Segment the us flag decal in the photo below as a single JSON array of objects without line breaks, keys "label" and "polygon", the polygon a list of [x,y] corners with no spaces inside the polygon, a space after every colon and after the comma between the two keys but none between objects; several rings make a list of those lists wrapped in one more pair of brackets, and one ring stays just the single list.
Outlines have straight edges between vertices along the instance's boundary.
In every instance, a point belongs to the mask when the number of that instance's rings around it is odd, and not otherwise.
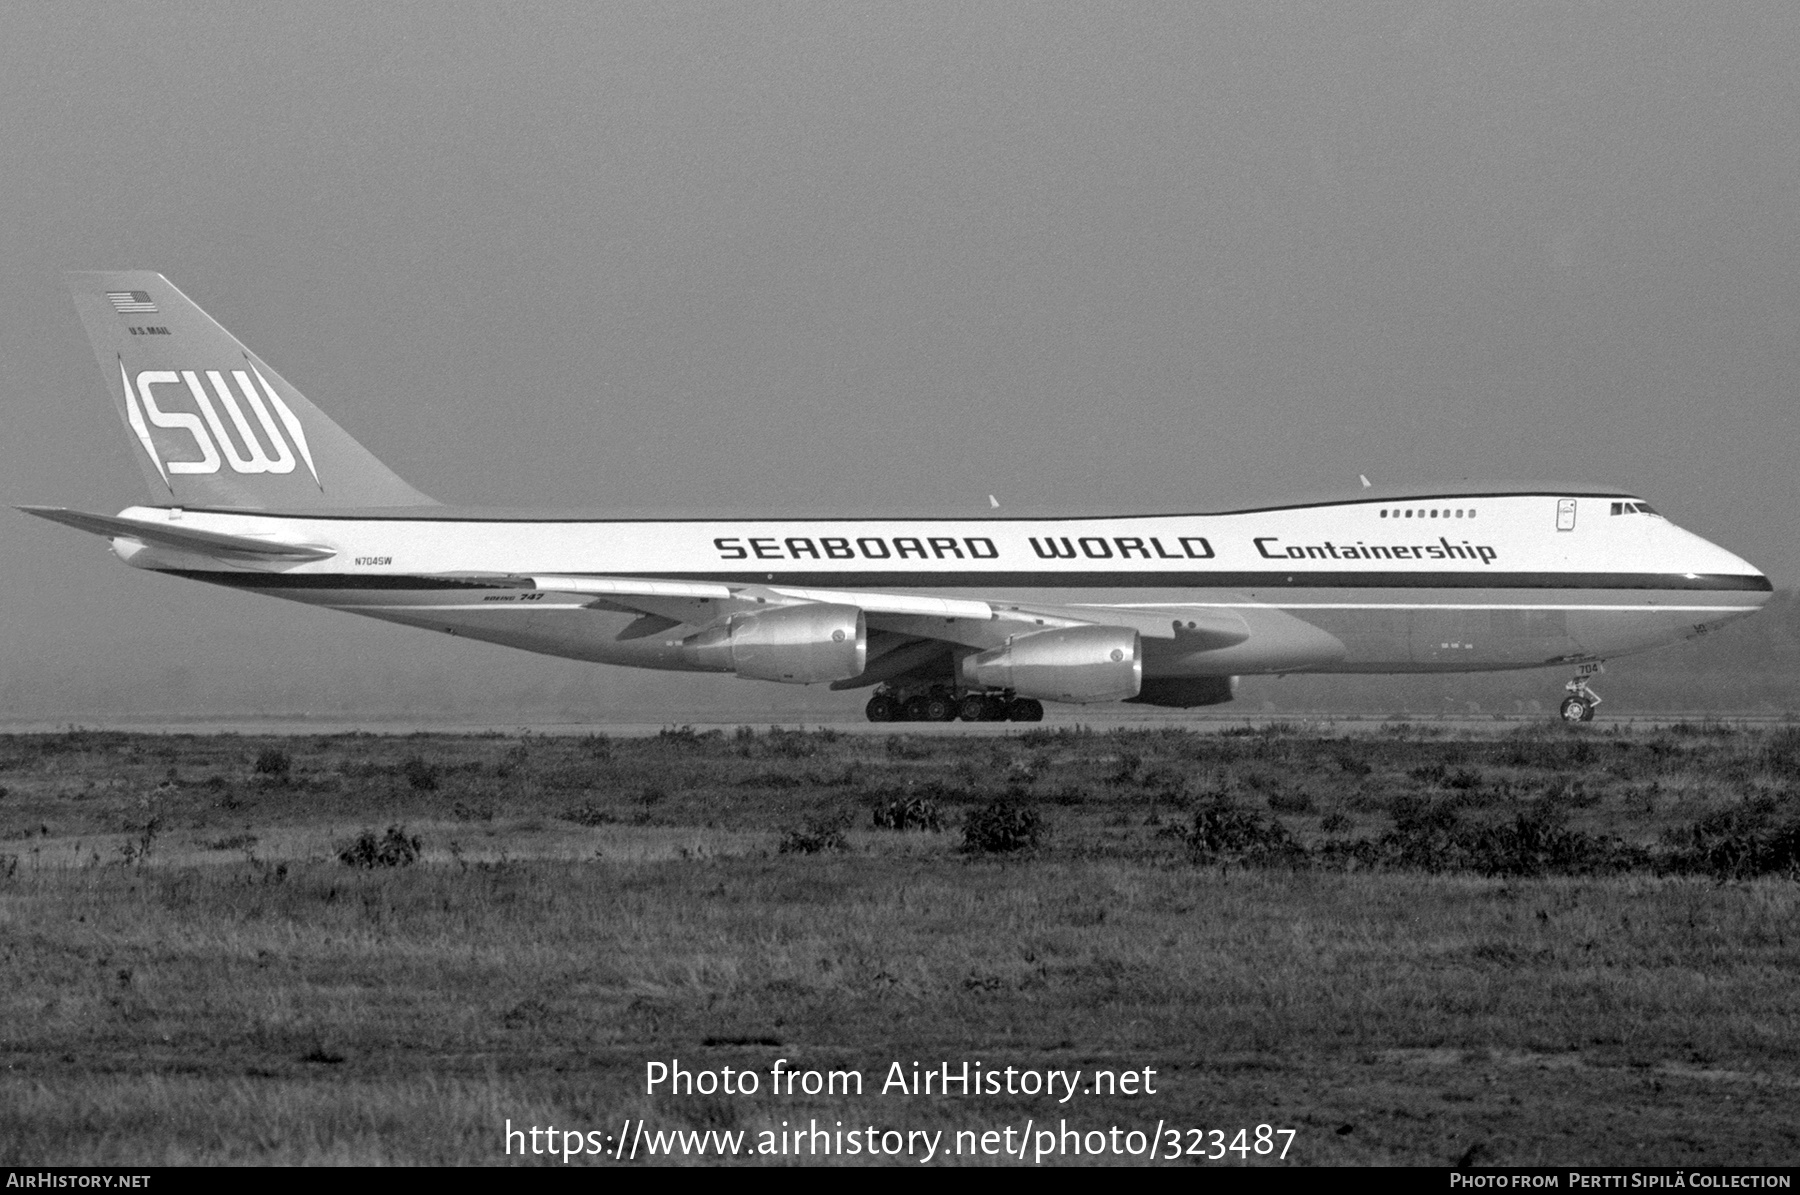
[{"label": "us flag decal", "polygon": [[106,292],[106,296],[111,302],[118,313],[155,313],[159,310],[150,299],[148,292],[140,291],[117,291],[115,292]]}]

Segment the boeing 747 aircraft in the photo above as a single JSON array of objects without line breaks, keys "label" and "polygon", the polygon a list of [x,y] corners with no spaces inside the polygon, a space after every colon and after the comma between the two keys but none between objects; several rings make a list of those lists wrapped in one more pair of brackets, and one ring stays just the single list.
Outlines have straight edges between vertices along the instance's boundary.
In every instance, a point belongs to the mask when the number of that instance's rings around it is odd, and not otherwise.
[{"label": "boeing 747 aircraft", "polygon": [[1585,681],[1601,660],[1698,635],[1759,609],[1771,592],[1769,579],[1738,557],[1670,523],[1630,492],[1591,486],[1475,484],[1216,513],[1121,517],[645,520],[446,507],[404,482],[159,274],[119,270],[69,274],[76,304],[154,498],[111,516],[42,506],[22,510],[108,539],[118,557],[140,568],[553,655],[631,667],[719,672],[773,682],[871,689],[870,720],[1041,720],[1044,700],[1196,707],[1229,701],[1241,674],[1459,672],[1547,667],[1574,670],[1562,717],[1587,721],[1598,699]]}]

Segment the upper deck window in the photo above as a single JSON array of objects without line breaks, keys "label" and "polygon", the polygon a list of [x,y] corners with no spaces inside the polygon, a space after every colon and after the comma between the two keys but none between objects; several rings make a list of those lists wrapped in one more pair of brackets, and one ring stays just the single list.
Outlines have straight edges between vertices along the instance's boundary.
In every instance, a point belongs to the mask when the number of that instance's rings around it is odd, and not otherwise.
[{"label": "upper deck window", "polygon": [[[1458,509],[1446,508],[1431,509],[1427,508],[1401,510],[1384,508],[1379,511],[1379,517],[1386,519],[1415,518],[1475,518],[1478,512],[1473,508],[1462,508]],[[1614,513],[1620,513],[1615,509]]]},{"label": "upper deck window", "polygon": [[1450,508],[1390,509],[1382,508],[1379,513],[1380,518],[1426,518],[1475,518],[1477,513],[1474,508],[1454,509]]},{"label": "upper deck window", "polygon": [[[1390,509],[1382,509],[1381,518],[1474,518],[1474,508],[1470,508],[1454,509],[1449,508],[1427,509],[1417,509],[1417,511],[1390,511]],[[1612,512],[1618,515],[1618,509]],[[1642,508],[1648,512],[1650,508]],[[1618,507],[1618,501],[1613,506]]]}]

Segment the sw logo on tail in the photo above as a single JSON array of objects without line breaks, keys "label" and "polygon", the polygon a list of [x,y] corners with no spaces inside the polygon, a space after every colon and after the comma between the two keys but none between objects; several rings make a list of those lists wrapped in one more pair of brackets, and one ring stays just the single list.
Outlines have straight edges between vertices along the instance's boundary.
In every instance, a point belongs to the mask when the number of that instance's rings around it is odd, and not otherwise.
[{"label": "sw logo on tail", "polygon": [[[261,389],[252,386],[249,372],[239,369],[231,372],[243,397],[256,414],[274,459],[259,441],[220,370],[205,370],[213,392],[231,419],[244,452],[240,455],[195,370],[143,370],[136,375],[135,386],[126,377],[122,361],[120,367],[128,423],[166,481],[169,474],[209,474],[219,472],[222,457],[238,474],[290,473],[296,468],[296,456],[269,413],[272,406],[317,484],[319,479],[301,423],[254,365],[250,366]],[[145,421],[154,427],[183,431],[194,440],[200,458],[164,460]],[[161,409],[153,386],[184,384],[205,423],[191,413]]]}]

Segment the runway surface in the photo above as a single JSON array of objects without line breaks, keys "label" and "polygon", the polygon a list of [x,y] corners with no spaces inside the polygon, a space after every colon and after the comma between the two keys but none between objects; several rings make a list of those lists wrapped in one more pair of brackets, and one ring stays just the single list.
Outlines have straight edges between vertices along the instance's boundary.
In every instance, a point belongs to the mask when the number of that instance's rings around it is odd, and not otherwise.
[{"label": "runway surface", "polygon": [[[626,722],[551,720],[475,722],[449,719],[373,718],[345,719],[288,716],[257,719],[198,718],[188,719],[92,718],[0,722],[0,734],[60,733],[73,729],[176,734],[325,735],[363,733],[381,735],[604,735],[625,738],[654,736],[670,728],[689,726],[700,732],[749,726],[760,732],[775,728],[814,730],[824,728],[847,734],[999,737],[1031,730],[1086,727],[1096,731],[1178,729],[1201,733],[1289,728],[1298,733],[1324,735],[1374,733],[1395,726],[1429,727],[1444,733],[1474,734],[1556,724],[1552,714],[1460,716],[1292,713],[1216,714],[1211,715],[1057,711],[1040,723],[869,723],[861,719],[776,720],[706,713],[669,716],[665,719]],[[1609,717],[1604,714],[1590,726],[1602,731],[1611,726],[1650,729],[1684,723],[1714,722],[1746,727],[1765,727],[1795,721],[1791,716],[1776,714],[1726,714],[1699,712]]]}]

